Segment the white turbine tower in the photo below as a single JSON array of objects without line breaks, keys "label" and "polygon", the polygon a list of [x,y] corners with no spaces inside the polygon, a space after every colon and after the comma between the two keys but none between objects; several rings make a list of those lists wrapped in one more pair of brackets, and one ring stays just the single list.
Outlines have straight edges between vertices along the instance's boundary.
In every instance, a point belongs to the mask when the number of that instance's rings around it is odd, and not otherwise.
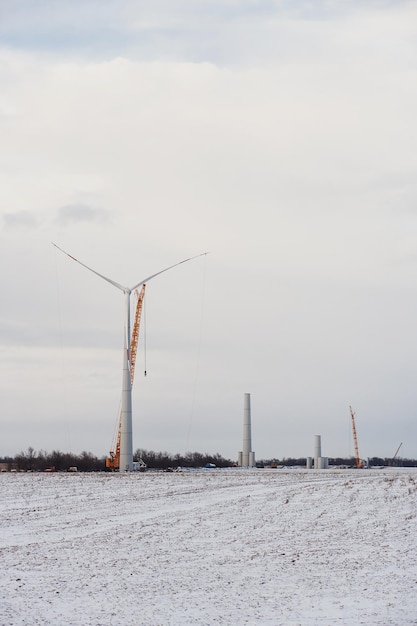
[{"label": "white turbine tower", "polygon": [[133,471],[133,448],[132,425],[132,390],[130,369],[131,363],[130,359],[131,353],[130,309],[130,298],[131,292],[150,280],[155,277],[181,264],[207,254],[203,253],[181,261],[162,270],[140,281],[131,288],[124,286],[94,270],[77,259],[52,242],[54,246],[73,260],[122,291],[125,296],[125,319],[124,330],[123,375],[120,426],[120,454],[119,471]]}]

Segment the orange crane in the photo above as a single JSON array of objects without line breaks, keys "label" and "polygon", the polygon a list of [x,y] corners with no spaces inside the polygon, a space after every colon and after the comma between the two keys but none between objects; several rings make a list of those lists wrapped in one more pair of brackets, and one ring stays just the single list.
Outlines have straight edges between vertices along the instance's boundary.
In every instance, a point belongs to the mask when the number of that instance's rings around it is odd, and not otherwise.
[{"label": "orange crane", "polygon": [[351,416],[352,424],[353,436],[355,451],[356,467],[359,468],[363,468],[363,463],[359,456],[358,444],[357,437],[355,422],[355,414],[353,411],[351,406],[349,407]]},{"label": "orange crane", "polygon": [[[131,345],[130,371],[131,383],[133,385],[135,369],[137,351],[139,335],[140,322],[145,292],[146,284],[143,284],[141,290],[136,290],[137,300],[134,323],[132,332]],[[109,457],[106,458],[106,468],[113,470],[119,469],[120,453],[121,423],[121,416],[119,416],[116,441],[113,440],[112,448],[109,453]]]}]

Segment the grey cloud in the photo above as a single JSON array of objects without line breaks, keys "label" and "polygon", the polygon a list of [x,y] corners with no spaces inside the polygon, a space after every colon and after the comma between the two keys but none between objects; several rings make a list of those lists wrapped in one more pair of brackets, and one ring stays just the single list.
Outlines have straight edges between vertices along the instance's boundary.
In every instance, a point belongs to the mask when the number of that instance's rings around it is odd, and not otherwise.
[{"label": "grey cloud", "polygon": [[80,203],[78,204],[73,204],[64,206],[58,209],[58,215],[57,220],[60,225],[67,225],[71,223],[90,222],[96,222],[94,223],[105,222],[107,219],[107,212],[104,210],[96,208]]},{"label": "grey cloud", "polygon": [[39,219],[31,211],[25,210],[27,211],[20,211],[16,213],[7,213],[3,216],[5,229],[10,230],[32,230],[36,229],[39,225]]}]

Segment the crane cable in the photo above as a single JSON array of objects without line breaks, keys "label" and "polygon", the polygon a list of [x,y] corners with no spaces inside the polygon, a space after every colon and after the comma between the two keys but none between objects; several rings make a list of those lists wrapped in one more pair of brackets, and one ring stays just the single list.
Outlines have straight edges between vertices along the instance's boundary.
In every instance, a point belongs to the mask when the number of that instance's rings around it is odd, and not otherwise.
[{"label": "crane cable", "polygon": [[203,265],[202,276],[201,297],[200,315],[198,337],[198,343],[196,353],[196,359],[193,389],[186,439],[186,449],[189,449],[191,435],[196,406],[197,396],[197,389],[199,381],[199,377],[201,360],[201,356],[203,340],[203,333],[205,318],[206,283],[207,277],[207,261],[205,256],[205,262]]},{"label": "crane cable", "polygon": [[71,430],[68,409],[68,395],[67,365],[66,363],[63,343],[62,314],[60,284],[60,276],[56,253],[54,257],[55,265],[56,291],[57,305],[58,327],[60,357],[60,376],[62,388],[61,391],[60,396],[62,404],[61,409],[63,415],[64,425],[64,434],[65,448],[69,453],[71,450]]},{"label": "crane cable", "polygon": [[147,374],[147,366],[146,359],[147,355],[146,340],[146,300],[144,297],[143,306],[143,319],[144,325],[143,323],[144,331],[143,333],[144,337],[144,375],[146,378]]}]

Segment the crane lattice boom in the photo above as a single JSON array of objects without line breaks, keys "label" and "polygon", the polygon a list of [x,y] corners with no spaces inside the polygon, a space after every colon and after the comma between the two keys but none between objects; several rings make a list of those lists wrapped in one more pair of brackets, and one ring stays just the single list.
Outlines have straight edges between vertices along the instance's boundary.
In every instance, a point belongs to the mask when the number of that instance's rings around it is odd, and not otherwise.
[{"label": "crane lattice boom", "polygon": [[[136,289],[135,292],[137,296],[137,302],[133,327],[132,331],[130,363],[130,372],[131,384],[133,385],[137,352],[138,344],[140,323],[146,284],[143,284],[141,290]],[[106,460],[106,467],[110,469],[119,469],[120,455],[121,423],[121,415],[119,415],[116,443],[112,445],[112,449],[109,454],[109,456]]]},{"label": "crane lattice boom", "polygon": [[136,308],[135,318],[132,332],[131,349],[131,364],[130,369],[131,383],[133,386],[136,359],[138,343],[139,335],[139,330],[145,290],[146,285],[144,284],[140,291],[136,290],[136,294],[138,298]]},{"label": "crane lattice boom", "polygon": [[363,464],[359,456],[358,444],[357,437],[355,422],[355,414],[353,411],[351,405],[350,407],[350,411],[352,423],[353,438],[354,442],[355,453],[356,467],[358,468],[362,468]]}]

